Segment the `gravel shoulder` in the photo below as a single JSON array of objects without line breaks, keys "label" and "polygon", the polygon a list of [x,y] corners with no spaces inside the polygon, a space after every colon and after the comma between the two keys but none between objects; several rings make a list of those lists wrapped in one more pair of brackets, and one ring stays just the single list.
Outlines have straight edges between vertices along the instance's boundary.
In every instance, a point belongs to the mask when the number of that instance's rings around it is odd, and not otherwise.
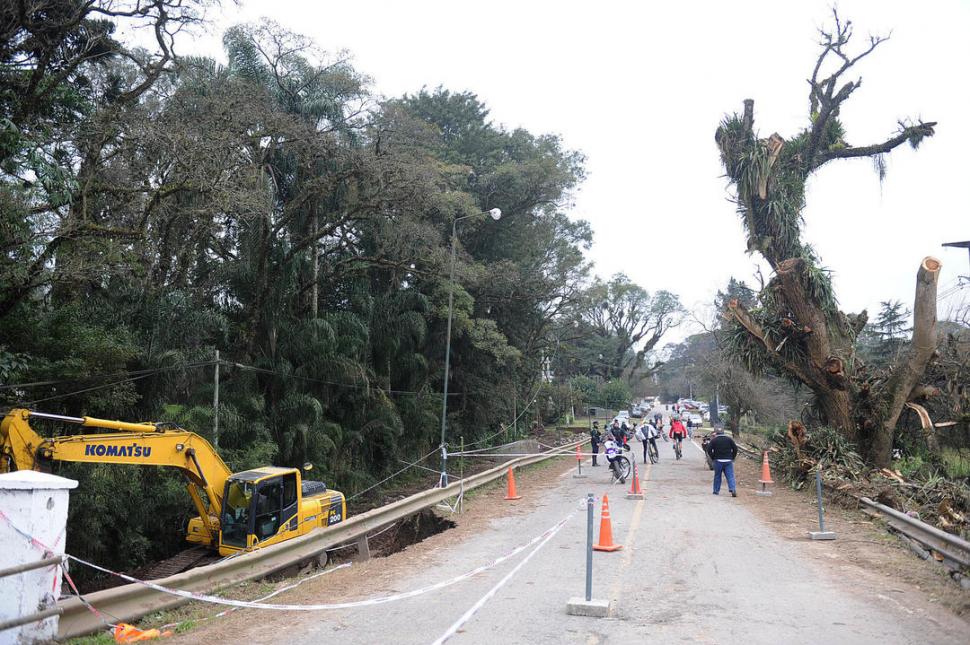
[{"label": "gravel shoulder", "polygon": [[944,568],[934,561],[925,561],[915,556],[905,544],[887,530],[882,522],[865,514],[861,510],[826,501],[826,528],[835,532],[837,549],[833,550],[818,542],[812,542],[807,535],[808,531],[818,530],[817,509],[814,489],[795,490],[780,482],[770,487],[774,494],[769,497],[754,496],[754,491],[760,489],[760,462],[740,456],[737,463],[740,485],[751,494],[741,497],[743,505],[796,550],[833,574],[853,580],[854,587],[876,597],[886,596],[891,604],[899,603],[906,611],[917,605],[928,611],[931,607],[941,606],[965,618],[970,617],[970,593],[947,576]]}]

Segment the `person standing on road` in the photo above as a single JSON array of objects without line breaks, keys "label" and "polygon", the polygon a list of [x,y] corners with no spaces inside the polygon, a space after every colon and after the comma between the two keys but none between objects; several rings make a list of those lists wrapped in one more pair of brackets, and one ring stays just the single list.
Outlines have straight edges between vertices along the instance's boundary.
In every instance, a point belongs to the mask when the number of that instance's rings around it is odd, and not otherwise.
[{"label": "person standing on road", "polygon": [[598,422],[594,421],[590,431],[592,459],[592,466],[597,466],[597,456],[602,439],[602,435],[600,431]]},{"label": "person standing on road", "polygon": [[723,428],[717,427],[715,436],[710,442],[707,449],[709,455],[714,463],[713,495],[719,495],[722,482],[722,472],[727,481],[729,490],[733,498],[737,496],[733,463],[737,456],[738,449],[736,444],[732,438],[724,434]]}]

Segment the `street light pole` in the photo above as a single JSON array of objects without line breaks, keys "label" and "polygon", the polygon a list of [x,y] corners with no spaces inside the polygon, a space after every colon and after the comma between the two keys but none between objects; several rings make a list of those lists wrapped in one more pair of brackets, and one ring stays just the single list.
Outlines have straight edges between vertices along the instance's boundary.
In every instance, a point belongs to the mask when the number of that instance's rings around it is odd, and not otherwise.
[{"label": "street light pole", "polygon": [[[448,485],[446,436],[448,395],[450,368],[450,350],[453,315],[453,303],[454,275],[456,260],[457,226],[458,221],[475,215],[466,215],[452,220],[451,250],[448,297],[448,313],[446,333],[446,351],[442,403],[440,448],[441,454],[441,468],[439,486],[443,488]],[[494,208],[487,212],[493,220],[498,221],[501,217],[502,213],[500,209]]]},{"label": "street light pole", "polygon": [[452,228],[451,245],[451,253],[448,296],[448,312],[446,338],[446,348],[441,419],[441,441],[440,445],[441,455],[441,470],[439,484],[442,488],[448,485],[447,465],[446,432],[448,394],[450,365],[450,348],[453,313],[453,301],[454,273],[456,258],[456,228],[458,219],[454,219]]}]

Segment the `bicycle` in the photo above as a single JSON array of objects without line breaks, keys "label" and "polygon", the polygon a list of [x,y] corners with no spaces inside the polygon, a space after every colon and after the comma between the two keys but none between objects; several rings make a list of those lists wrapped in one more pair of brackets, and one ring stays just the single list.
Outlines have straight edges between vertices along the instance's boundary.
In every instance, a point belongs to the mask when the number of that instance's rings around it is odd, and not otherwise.
[{"label": "bicycle", "polygon": [[632,468],[630,460],[625,455],[617,455],[610,465],[613,479],[623,484],[630,475]]},{"label": "bicycle", "polygon": [[648,454],[651,464],[655,464],[659,462],[659,450],[656,444],[655,440],[649,442],[648,449]]},{"label": "bicycle", "polygon": [[673,446],[677,460],[680,460],[682,457],[682,439],[676,438],[675,437]]}]

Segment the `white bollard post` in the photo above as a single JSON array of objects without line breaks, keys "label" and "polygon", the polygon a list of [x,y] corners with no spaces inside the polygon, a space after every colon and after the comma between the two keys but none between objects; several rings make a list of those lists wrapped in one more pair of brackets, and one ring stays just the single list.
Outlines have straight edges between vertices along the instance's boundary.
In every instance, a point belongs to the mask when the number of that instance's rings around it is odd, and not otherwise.
[{"label": "white bollard post", "polygon": [[[31,563],[64,554],[69,491],[78,485],[77,481],[34,471],[18,471],[0,474],[0,507],[7,520],[0,519],[0,570]],[[37,613],[54,607],[60,594],[61,572],[59,566],[47,566],[0,578],[0,623]],[[57,634],[58,620],[56,615],[39,621],[0,631],[0,645],[53,641]],[[18,529],[46,547],[40,547],[21,534]]]}]

